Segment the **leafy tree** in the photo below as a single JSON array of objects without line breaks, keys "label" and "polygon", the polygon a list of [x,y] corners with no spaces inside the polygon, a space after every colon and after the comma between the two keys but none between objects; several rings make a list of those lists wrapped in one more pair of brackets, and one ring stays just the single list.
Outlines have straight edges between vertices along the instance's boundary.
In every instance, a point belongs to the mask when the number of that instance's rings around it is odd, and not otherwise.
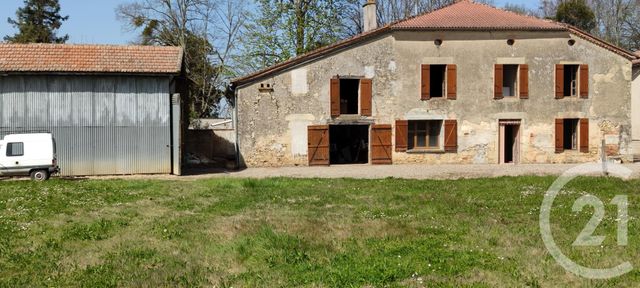
[{"label": "leafy tree", "polygon": [[8,18],[8,23],[20,31],[13,36],[5,36],[4,40],[9,42],[18,43],[65,43],[69,38],[68,34],[61,37],[56,36],[56,32],[61,26],[63,21],[68,20],[69,16],[60,16],[60,6],[57,0],[24,0],[24,7],[18,9],[16,13],[16,20]]},{"label": "leafy tree", "polygon": [[575,26],[590,33],[596,26],[596,21],[594,13],[584,0],[570,0],[560,4],[557,9],[556,16],[556,20],[565,23]]},{"label": "leafy tree", "polygon": [[248,71],[260,69],[302,54],[344,38],[342,22],[346,4],[346,0],[257,0],[257,12],[252,15],[252,21],[246,25],[244,41],[244,53],[245,63]]}]

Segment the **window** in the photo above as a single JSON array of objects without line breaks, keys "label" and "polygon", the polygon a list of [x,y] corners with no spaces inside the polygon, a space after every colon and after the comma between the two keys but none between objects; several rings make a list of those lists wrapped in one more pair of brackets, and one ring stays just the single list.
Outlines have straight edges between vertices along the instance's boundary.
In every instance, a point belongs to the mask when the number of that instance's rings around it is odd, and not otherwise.
[{"label": "window", "polygon": [[446,65],[431,65],[430,70],[430,97],[444,97],[446,90]]},{"label": "window", "polygon": [[519,65],[503,65],[503,80],[502,87],[503,96],[508,97],[516,96],[517,85],[518,79],[518,75]]},{"label": "window", "polygon": [[564,96],[568,96],[570,97],[577,96],[578,92],[578,77],[579,65],[564,65],[564,79],[563,86]]},{"label": "window", "polygon": [[372,92],[373,84],[372,79],[362,78],[344,78],[336,77],[331,79],[330,80],[330,94],[331,110],[330,112],[332,117],[338,117],[345,114],[349,115],[372,116]]},{"label": "window", "polygon": [[564,65],[560,64],[556,66],[556,70],[555,93],[556,99],[561,99],[565,97],[579,96],[580,98],[585,99],[589,98],[589,66],[585,64],[581,65]]},{"label": "window", "polygon": [[358,105],[360,79],[340,79],[340,114],[358,114]]},{"label": "window", "polygon": [[498,100],[507,97],[513,98],[514,97],[518,97],[521,99],[529,99],[529,79],[528,64],[495,64],[494,81],[494,99]]},{"label": "window", "polygon": [[590,153],[589,136],[589,119],[585,118],[580,119],[555,119],[555,145],[556,153],[561,153],[566,150],[578,150],[583,153]]},{"label": "window", "polygon": [[566,150],[578,150],[578,127],[579,119],[563,119],[563,140],[564,138],[563,149]]},{"label": "window", "polygon": [[439,65],[423,64],[421,67],[421,87],[420,92],[421,96],[420,100],[428,100],[432,98],[445,98],[449,100],[455,100],[457,97],[457,67],[455,64]]},{"label": "window", "polygon": [[16,142],[12,143],[8,143],[7,145],[6,156],[11,157],[19,156],[23,156],[24,154],[24,146],[22,142]]},{"label": "window", "polygon": [[441,141],[442,121],[438,120],[420,120],[416,121],[408,121],[408,149],[439,149],[441,146]]}]

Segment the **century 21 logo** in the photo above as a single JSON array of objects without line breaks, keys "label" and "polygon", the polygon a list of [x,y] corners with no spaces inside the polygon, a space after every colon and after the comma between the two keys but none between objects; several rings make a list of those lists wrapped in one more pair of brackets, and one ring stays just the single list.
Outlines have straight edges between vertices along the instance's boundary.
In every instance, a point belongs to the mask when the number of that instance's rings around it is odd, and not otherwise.
[{"label": "century 21 logo", "polygon": [[[630,272],[633,268],[632,264],[628,261],[623,262],[616,266],[604,269],[597,269],[586,267],[576,263],[565,255],[562,252],[555,242],[551,231],[550,216],[554,201],[560,190],[569,182],[580,175],[591,175],[602,171],[602,166],[594,163],[581,165],[568,170],[552,184],[545,195],[540,212],[540,230],[543,241],[547,249],[559,264],[568,271],[582,277],[593,279],[608,279],[620,276]],[[572,208],[573,212],[581,212],[585,207],[590,206],[594,208],[594,213],[590,220],[572,244],[574,246],[600,246],[604,241],[606,236],[594,236],[594,232],[605,216],[605,205],[600,199],[591,195],[584,195],[574,202]],[[617,244],[625,247],[628,243],[628,199],[626,195],[618,195],[612,199],[611,204],[617,206]],[[611,165],[608,169],[610,175],[626,179],[630,177],[632,171],[621,165]]]}]

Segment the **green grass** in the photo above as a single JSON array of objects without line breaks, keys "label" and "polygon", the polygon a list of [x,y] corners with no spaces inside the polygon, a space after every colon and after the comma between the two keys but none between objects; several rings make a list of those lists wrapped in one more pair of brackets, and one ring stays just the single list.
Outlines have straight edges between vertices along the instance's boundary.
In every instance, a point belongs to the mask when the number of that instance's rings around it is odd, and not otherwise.
[{"label": "green grass", "polygon": [[[313,287],[462,287],[635,286],[640,279],[637,270],[619,278],[608,280],[587,280],[565,272],[546,251],[539,233],[539,208],[546,190],[553,181],[552,177],[506,177],[491,179],[421,181],[393,179],[375,180],[335,179],[222,179],[193,181],[55,180],[44,183],[25,181],[0,181],[0,287],[33,286],[65,286],[110,287],[120,286]],[[552,217],[554,237],[564,253],[582,265],[598,268],[616,265],[622,260],[629,260],[640,269],[640,261],[636,261],[640,240],[638,230],[639,180],[625,181],[612,178],[578,178],[565,188],[555,201]],[[601,247],[575,247],[571,245],[593,213],[592,207],[575,214],[571,209],[574,201],[586,193],[597,195],[606,205],[606,217],[594,234],[608,236]],[[630,201],[629,246],[616,247],[616,206],[607,204],[618,194],[628,195]]]}]

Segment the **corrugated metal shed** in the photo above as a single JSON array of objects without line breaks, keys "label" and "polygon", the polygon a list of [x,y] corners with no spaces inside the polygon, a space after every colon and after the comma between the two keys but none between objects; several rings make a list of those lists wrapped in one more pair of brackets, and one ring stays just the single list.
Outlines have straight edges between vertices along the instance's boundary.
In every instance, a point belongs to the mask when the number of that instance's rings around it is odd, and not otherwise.
[{"label": "corrugated metal shed", "polygon": [[62,175],[101,175],[124,174],[171,173],[170,76],[81,75],[37,75],[8,75],[0,76],[0,135],[17,132],[48,131],[53,133],[57,143],[58,162],[62,170]]}]

